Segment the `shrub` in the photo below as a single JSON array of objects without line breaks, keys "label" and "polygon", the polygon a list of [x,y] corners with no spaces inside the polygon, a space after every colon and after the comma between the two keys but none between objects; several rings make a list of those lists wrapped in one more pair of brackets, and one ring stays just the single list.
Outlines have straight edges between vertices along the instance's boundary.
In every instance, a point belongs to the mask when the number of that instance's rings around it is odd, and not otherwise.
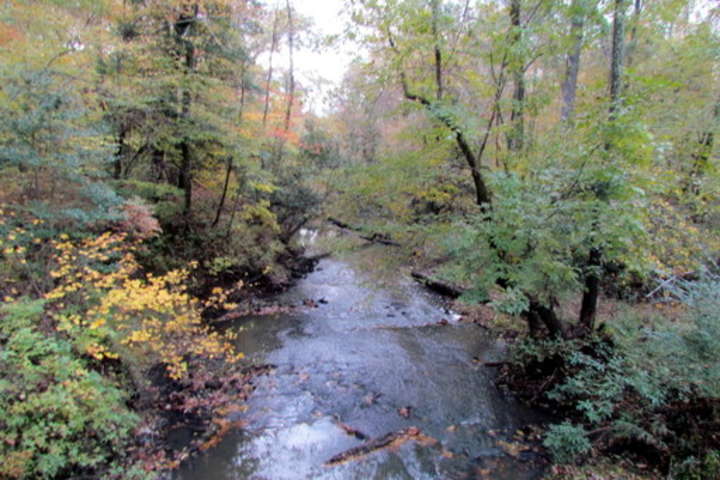
[{"label": "shrub", "polygon": [[715,480],[720,478],[720,451],[714,450],[699,458],[694,456],[690,456],[678,464],[673,466],[671,470],[672,478],[679,480]]},{"label": "shrub", "polygon": [[[152,474],[143,472],[170,467],[174,463],[161,456],[142,456],[142,452],[129,453],[141,416],[129,407],[151,406],[156,390],[149,388],[148,371],[154,366],[164,367],[173,385],[190,386],[172,405],[180,411],[214,418],[226,404],[231,384],[221,377],[241,355],[235,354],[231,344],[232,336],[217,333],[203,323],[201,313],[205,308],[229,309],[235,306],[227,302],[228,292],[218,288],[203,302],[187,293],[188,269],[175,270],[159,276],[142,273],[134,254],[141,247],[122,234],[108,233],[97,236],[84,232],[84,238],[74,238],[48,230],[43,238],[37,235],[44,222],[12,213],[0,220],[0,290],[4,304],[0,309],[0,479],[87,477],[114,479],[151,478]],[[228,388],[204,399],[201,391],[209,380]],[[142,420],[152,424],[149,410]],[[21,283],[26,291],[15,289]]]},{"label": "shrub", "polygon": [[[667,469],[673,463],[677,478],[716,478],[717,458],[718,440],[705,432],[720,429],[720,339],[720,276],[705,270],[696,281],[680,281],[669,288],[668,296],[681,303],[683,315],[674,320],[659,317],[649,324],[630,314],[614,322],[604,337],[599,336],[583,339],[521,342],[514,349],[513,362],[528,378],[520,380],[544,389],[534,395],[544,394],[581,427],[565,423],[550,427],[545,444],[559,462],[573,461],[587,446],[580,438],[604,448],[644,446],[635,450],[651,456]],[[586,428],[596,434],[584,435],[581,428]]]},{"label": "shrub", "polygon": [[0,308],[0,414],[0,478],[55,478],[62,475],[116,468],[126,459],[124,454],[131,442],[133,430],[140,420],[126,405],[129,395],[118,379],[101,375],[90,367],[88,359],[79,354],[68,340],[56,335],[48,335],[39,330],[46,301],[21,299]]},{"label": "shrub", "polygon": [[53,243],[57,251],[57,268],[49,274],[57,280],[57,286],[46,296],[59,329],[72,337],[80,350],[99,360],[106,358],[121,358],[130,366],[149,367],[159,362],[165,365],[172,378],[182,379],[188,371],[188,357],[235,360],[230,338],[213,331],[203,323],[201,315],[204,308],[212,306],[228,310],[236,306],[226,302],[227,293],[217,288],[206,302],[201,302],[187,293],[188,270],[175,270],[161,276],[143,276],[133,254],[133,247],[127,243],[124,236],[108,233],[77,243],[61,241]]},{"label": "shrub", "polygon": [[583,427],[567,422],[561,424],[553,425],[547,433],[543,445],[549,449],[556,462],[563,464],[567,464],[574,463],[580,456],[585,455],[591,450],[591,444]]}]

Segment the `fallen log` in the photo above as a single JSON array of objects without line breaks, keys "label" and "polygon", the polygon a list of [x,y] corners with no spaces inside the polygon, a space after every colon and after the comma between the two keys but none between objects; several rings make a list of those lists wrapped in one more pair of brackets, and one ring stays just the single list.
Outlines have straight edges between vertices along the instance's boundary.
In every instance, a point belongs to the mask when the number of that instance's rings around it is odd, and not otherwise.
[{"label": "fallen log", "polygon": [[332,217],[328,217],[327,221],[337,227],[357,234],[359,238],[374,243],[382,244],[388,246],[399,247],[403,246],[399,243],[394,241],[385,234],[377,233],[371,233],[371,235],[367,235],[361,228],[352,226],[346,223]]},{"label": "fallen log", "polygon": [[327,221],[332,224],[342,229],[352,230],[356,230],[348,224],[341,221],[332,217],[328,217]]},{"label": "fallen log", "polygon": [[395,432],[389,433],[381,437],[374,439],[368,441],[362,445],[352,448],[333,457],[325,463],[325,466],[333,466],[361,459],[379,450],[388,448],[397,447],[407,442],[412,440],[426,446],[437,444],[437,440],[427,436],[423,435],[419,428],[411,427]]},{"label": "fallen log", "polygon": [[483,363],[484,368],[485,367],[492,368],[497,368],[505,366],[510,364],[511,363],[506,361],[503,361],[499,362],[487,362]]},{"label": "fallen log", "polygon": [[324,259],[329,258],[334,254],[331,252],[327,252],[325,253],[318,254],[312,256],[304,257],[305,259],[311,262],[318,262]]},{"label": "fallen log", "polygon": [[415,280],[423,284],[423,285],[439,294],[453,298],[458,298],[464,293],[464,289],[456,285],[450,283],[435,279],[424,273],[413,271],[411,274]]},{"label": "fallen log", "polygon": [[333,418],[336,426],[337,426],[350,436],[352,436],[362,441],[366,441],[370,438],[366,434],[340,421],[340,420],[336,415]]}]

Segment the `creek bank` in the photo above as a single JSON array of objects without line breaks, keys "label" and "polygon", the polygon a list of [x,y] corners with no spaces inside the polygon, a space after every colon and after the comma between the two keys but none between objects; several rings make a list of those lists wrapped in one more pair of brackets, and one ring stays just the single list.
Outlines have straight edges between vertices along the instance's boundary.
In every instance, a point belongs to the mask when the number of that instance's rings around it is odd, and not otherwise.
[{"label": "creek bank", "polygon": [[[137,443],[130,453],[143,461],[147,468],[161,472],[174,469],[190,457],[213,447],[229,432],[245,426],[239,419],[249,398],[255,389],[258,377],[273,375],[275,365],[255,363],[231,365],[223,362],[196,358],[186,358],[191,373],[185,381],[177,381],[169,377],[164,365],[157,364],[148,371],[147,379],[151,386],[152,400],[135,404],[135,410],[145,418],[136,435]],[[200,299],[209,297],[213,288],[231,288],[240,276],[250,279],[244,288],[235,290],[227,300],[240,303],[236,309],[227,312],[208,307],[203,313],[203,319],[218,329],[225,329],[230,322],[252,315],[265,316],[291,312],[309,305],[284,305],[273,300],[277,295],[290,289],[301,279],[313,271],[318,262],[329,255],[306,256],[302,250],[292,250],[278,260],[287,274],[276,276],[261,273],[229,274],[221,278],[203,277],[203,284],[195,291],[201,294]]]}]

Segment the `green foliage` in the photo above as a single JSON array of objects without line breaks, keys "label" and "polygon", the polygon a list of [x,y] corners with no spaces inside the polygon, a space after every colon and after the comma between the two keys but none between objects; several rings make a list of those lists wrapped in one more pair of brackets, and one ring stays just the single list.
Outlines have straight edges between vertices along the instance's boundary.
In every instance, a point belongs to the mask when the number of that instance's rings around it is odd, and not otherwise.
[{"label": "green foliage", "polygon": [[221,257],[216,257],[209,261],[205,262],[205,267],[210,275],[214,276],[218,276],[225,272],[229,270],[237,264],[235,259],[225,256],[219,256]]},{"label": "green foliage", "polygon": [[[607,169],[590,172],[548,167],[535,178],[524,179],[517,175],[500,173],[493,176],[494,202],[492,211],[456,223],[456,233],[446,239],[446,249],[454,261],[445,267],[446,274],[474,288],[469,294],[478,299],[496,288],[499,279],[507,280],[508,286],[494,304],[499,311],[515,315],[524,311],[530,299],[538,299],[549,307],[558,299],[582,290],[582,267],[592,246],[600,245],[609,261],[623,262],[627,267],[626,273],[644,273],[648,268],[640,248],[645,242],[645,231],[640,218],[643,202],[642,190],[631,188],[620,173]],[[604,195],[611,195],[617,201],[609,202],[599,199],[597,193],[581,185],[603,184]]]},{"label": "green foliage", "polygon": [[35,70],[25,65],[0,69],[0,83],[4,84],[0,99],[0,170],[3,174],[4,201],[9,201],[21,196],[35,214],[43,218],[57,222],[73,222],[88,226],[101,221],[116,220],[121,217],[115,208],[122,202],[103,180],[110,157],[102,122],[96,122],[74,86],[65,84],[57,73],[49,69]]},{"label": "green foliage", "polygon": [[275,183],[278,188],[273,191],[269,197],[270,207],[281,229],[281,238],[287,240],[311,219],[319,213],[321,202],[320,196],[309,186],[304,177],[308,172],[299,168],[285,167],[278,175]]},{"label": "green foliage", "polygon": [[626,361],[639,374],[643,371],[648,379],[652,378],[667,391],[688,398],[699,396],[705,398],[720,398],[720,368],[716,361],[720,352],[720,276],[705,269],[697,281],[678,281],[667,286],[667,297],[682,303],[684,310],[679,321],[670,321],[659,318],[651,325],[639,328],[642,319],[629,315],[614,324],[612,330]]},{"label": "green foliage", "polygon": [[169,184],[143,181],[138,179],[129,179],[125,180],[112,181],[111,184],[120,195],[127,199],[137,196],[147,201],[155,203],[179,198],[182,194],[181,190],[175,186]]},{"label": "green foliage", "polygon": [[[720,279],[717,274],[705,270],[696,281],[680,281],[668,287],[670,294],[684,306],[684,314],[679,321],[670,321],[658,316],[651,324],[627,313],[608,330],[612,337],[569,340],[524,341],[514,347],[512,361],[533,376],[542,371],[552,379],[545,394],[555,405],[567,410],[568,416],[589,430],[602,431],[608,443],[634,442],[648,446],[663,454],[676,456],[677,478],[715,478],[699,472],[713,472],[717,465],[716,446],[711,439],[687,426],[699,420],[708,428],[716,428],[719,421],[715,405],[720,397],[718,382],[720,367],[716,360],[720,354],[719,317]],[[565,424],[553,426],[548,433],[546,445],[560,462],[574,460],[569,452],[578,445],[577,428]],[[684,413],[687,408],[697,408],[700,414]],[[694,415],[703,415],[702,421]]]},{"label": "green foliage", "polygon": [[678,464],[672,465],[671,472],[672,478],[679,480],[707,480],[720,478],[720,451],[713,450],[700,457],[692,456],[688,457]]},{"label": "green foliage", "polygon": [[[133,430],[140,420],[126,405],[129,395],[118,379],[103,375],[92,369],[87,358],[78,355],[69,341],[61,337],[44,333],[39,329],[44,311],[44,301],[24,299],[4,306],[0,310],[0,423],[0,475],[4,478],[35,478],[48,479],[94,471],[117,468],[125,457],[125,451],[131,443]],[[123,478],[139,478],[129,475]]]},{"label": "green foliage", "polygon": [[582,456],[588,454],[591,449],[591,444],[583,427],[567,422],[559,424],[553,425],[547,433],[543,444],[551,453],[555,461],[562,464],[570,464],[575,462]]}]

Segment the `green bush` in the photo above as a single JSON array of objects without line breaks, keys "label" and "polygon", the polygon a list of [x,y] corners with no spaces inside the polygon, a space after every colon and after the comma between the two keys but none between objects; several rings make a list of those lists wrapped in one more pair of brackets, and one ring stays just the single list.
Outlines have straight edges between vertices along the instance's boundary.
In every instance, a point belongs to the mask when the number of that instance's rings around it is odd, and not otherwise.
[{"label": "green bush", "polygon": [[672,478],[679,480],[716,480],[720,478],[720,451],[714,450],[707,453],[705,456],[698,458],[694,456],[689,457],[677,465],[673,466],[671,473]]},{"label": "green bush", "polygon": [[[672,320],[660,316],[644,320],[636,314],[626,313],[607,327],[605,335],[573,340],[527,340],[514,347],[512,362],[530,378],[543,386],[545,396],[580,427],[567,423],[551,426],[544,444],[559,462],[570,462],[589,449],[589,441],[603,438],[602,446],[641,444],[648,447],[668,463],[674,463],[675,478],[716,478],[719,462],[717,441],[703,432],[707,429],[716,430],[720,424],[720,338],[720,276],[706,270],[696,281],[680,281],[668,288],[668,296],[682,303],[684,315]],[[587,437],[583,428],[603,434]]]},{"label": "green bush", "polygon": [[[108,472],[119,469],[139,419],[126,405],[129,396],[120,383],[91,369],[87,360],[76,353],[69,341],[41,331],[44,301],[21,300],[4,306],[0,310],[0,442],[0,478],[23,479],[49,479],[101,471]],[[138,478],[126,472],[122,478]]]},{"label": "green bush", "polygon": [[547,433],[543,444],[551,453],[556,462],[563,464],[567,464],[574,463],[580,457],[588,453],[592,447],[585,430],[582,426],[574,425],[568,422],[560,424],[553,425]]}]

